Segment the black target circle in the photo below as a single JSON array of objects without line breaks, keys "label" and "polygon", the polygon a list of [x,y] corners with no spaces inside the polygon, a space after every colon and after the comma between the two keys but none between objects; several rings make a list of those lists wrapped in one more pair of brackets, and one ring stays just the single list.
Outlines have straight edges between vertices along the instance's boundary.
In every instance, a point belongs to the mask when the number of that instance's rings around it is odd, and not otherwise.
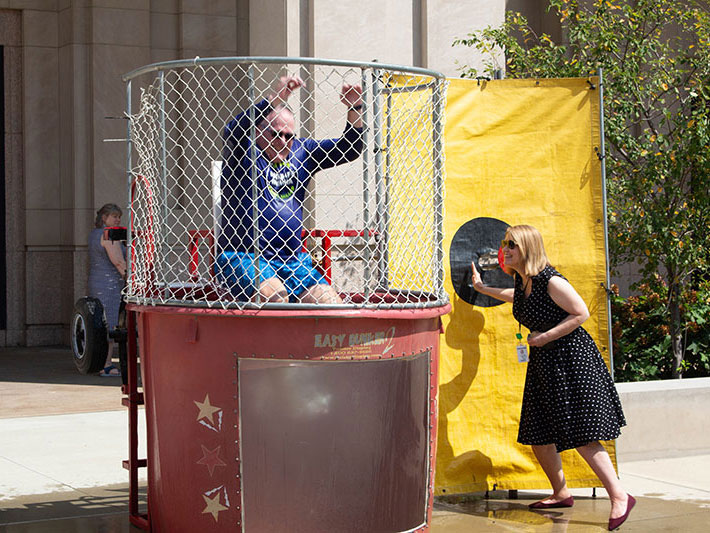
[{"label": "black target circle", "polygon": [[513,278],[503,271],[498,263],[498,250],[509,224],[495,218],[479,217],[466,222],[457,230],[452,240],[450,251],[450,268],[453,287],[459,297],[470,304],[483,307],[490,307],[502,304],[503,302],[475,291],[472,284],[471,262],[474,261],[485,285],[503,288],[513,288]]}]

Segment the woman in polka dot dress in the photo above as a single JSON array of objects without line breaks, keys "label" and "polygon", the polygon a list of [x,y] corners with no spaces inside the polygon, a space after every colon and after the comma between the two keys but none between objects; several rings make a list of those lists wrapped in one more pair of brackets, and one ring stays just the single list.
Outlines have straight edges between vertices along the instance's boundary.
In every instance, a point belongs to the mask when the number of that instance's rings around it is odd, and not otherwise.
[{"label": "woman in polka dot dress", "polygon": [[475,264],[472,265],[474,288],[479,292],[513,304],[513,316],[531,332],[528,337],[530,351],[522,404],[518,442],[531,446],[537,459],[552,485],[553,495],[529,506],[536,509],[571,507],[574,501],[566,483],[559,453],[564,450],[575,448],[603,483],[612,503],[608,530],[615,529],[624,523],[636,500],[624,491],[618,480],[610,457],[599,441],[616,439],[620,434],[620,428],[626,424],[615,386],[601,355],[590,335],[580,325],[590,316],[587,307],[573,287],[549,264],[540,232],[531,226],[521,225],[508,228],[503,245],[505,267],[514,274],[514,289],[488,287],[483,284]]}]

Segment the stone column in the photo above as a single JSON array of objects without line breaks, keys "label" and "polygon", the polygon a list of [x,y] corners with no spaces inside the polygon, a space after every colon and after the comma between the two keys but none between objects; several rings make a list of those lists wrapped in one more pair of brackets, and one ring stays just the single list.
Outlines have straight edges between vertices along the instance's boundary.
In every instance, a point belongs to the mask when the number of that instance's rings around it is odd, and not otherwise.
[{"label": "stone column", "polygon": [[0,10],[0,44],[3,50],[4,120],[4,138],[0,139],[4,144],[5,170],[4,180],[5,194],[5,235],[0,237],[5,239],[6,281],[6,330],[0,330],[0,346],[10,346],[25,344],[25,300],[25,231],[23,143],[22,101],[22,25],[21,12],[16,10]]}]

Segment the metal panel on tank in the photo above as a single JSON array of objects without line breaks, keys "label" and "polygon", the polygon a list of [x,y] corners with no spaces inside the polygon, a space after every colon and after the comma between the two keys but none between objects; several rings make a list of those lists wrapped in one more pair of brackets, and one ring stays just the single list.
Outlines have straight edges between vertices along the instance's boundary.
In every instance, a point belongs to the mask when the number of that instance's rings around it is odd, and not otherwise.
[{"label": "metal panel on tank", "polygon": [[427,350],[417,355],[386,360],[352,361],[290,361],[241,358],[239,362],[239,382],[244,529],[250,533],[260,533],[337,531],[342,533],[367,531],[388,532],[410,531],[426,523],[427,515],[429,432],[429,378],[431,353]]}]

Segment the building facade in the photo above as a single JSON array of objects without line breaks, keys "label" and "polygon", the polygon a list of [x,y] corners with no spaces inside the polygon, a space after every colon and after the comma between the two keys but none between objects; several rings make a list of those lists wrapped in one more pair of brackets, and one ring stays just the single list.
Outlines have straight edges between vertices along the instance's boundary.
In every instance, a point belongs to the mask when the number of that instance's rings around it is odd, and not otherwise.
[{"label": "building facade", "polygon": [[2,147],[0,163],[4,181],[4,198],[0,201],[5,262],[0,273],[0,346],[66,344],[74,300],[85,295],[88,265],[87,240],[97,209],[107,201],[127,206],[125,91],[121,76],[138,67],[155,62],[199,56],[295,56],[368,61],[423,67],[457,77],[459,65],[482,65],[474,50],[450,46],[454,39],[490,25],[500,25],[507,9],[523,10],[533,24],[555,35],[542,0],[349,0],[341,3],[321,0],[0,0],[0,35],[2,95]]}]

